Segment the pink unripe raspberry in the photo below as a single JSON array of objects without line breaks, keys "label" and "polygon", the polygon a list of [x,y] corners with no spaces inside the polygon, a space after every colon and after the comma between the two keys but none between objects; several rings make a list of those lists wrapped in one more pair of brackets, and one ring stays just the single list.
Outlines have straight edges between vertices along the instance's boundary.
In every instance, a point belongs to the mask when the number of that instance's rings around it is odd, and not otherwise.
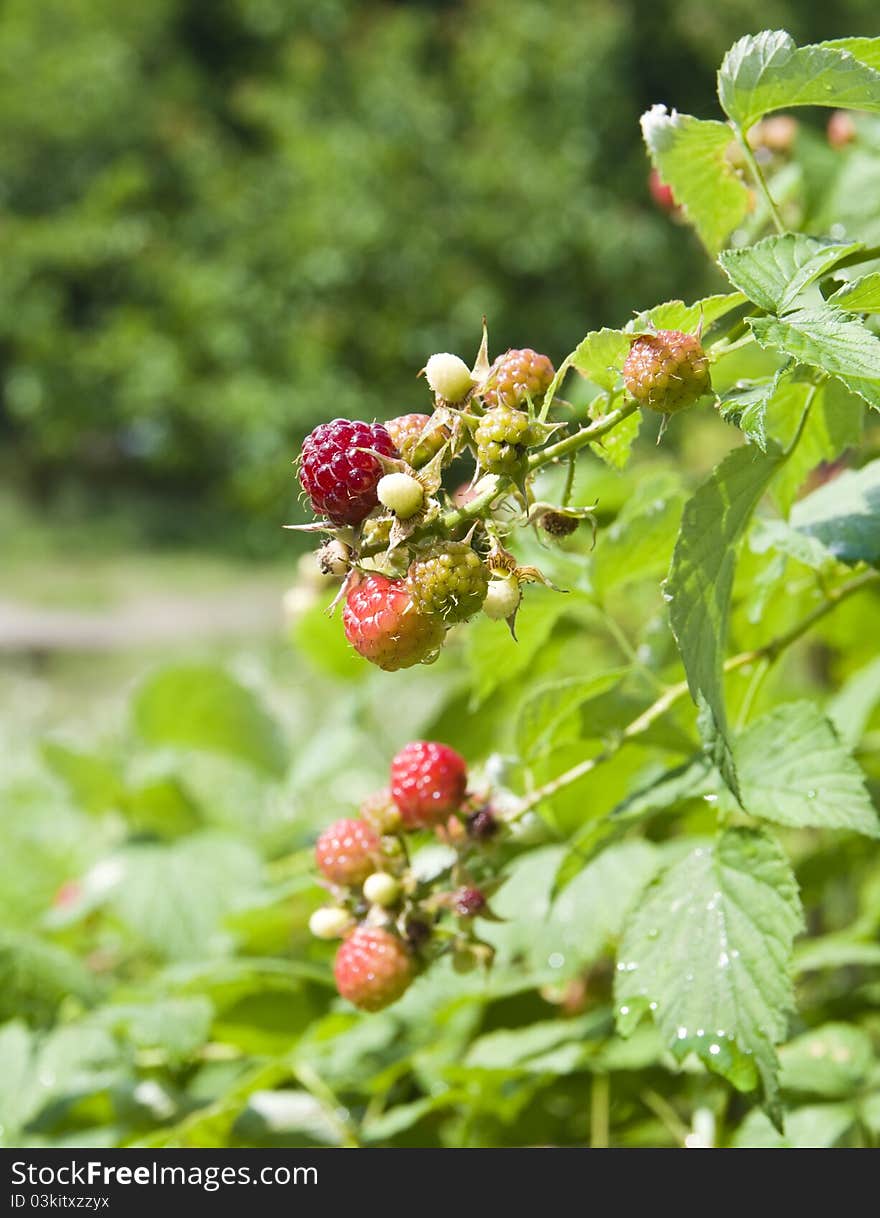
[{"label": "pink unripe raspberry", "polygon": [[339,947],[334,966],[334,974],[339,994],[362,1010],[373,1012],[381,1010],[400,998],[415,976],[415,964],[411,953],[401,940],[386,930],[360,926]]},{"label": "pink unripe raspberry", "polygon": [[416,608],[404,581],[391,579],[379,574],[371,574],[349,591],[343,613],[343,625],[347,639],[361,656],[387,671],[393,671],[432,659],[441,647],[446,629],[440,619],[423,614]]},{"label": "pink unripe raspberry", "polygon": [[341,819],[325,829],[318,839],[315,850],[317,865],[327,880],[337,885],[348,886],[361,884],[376,868],[381,854],[381,842],[375,831],[361,819]]}]

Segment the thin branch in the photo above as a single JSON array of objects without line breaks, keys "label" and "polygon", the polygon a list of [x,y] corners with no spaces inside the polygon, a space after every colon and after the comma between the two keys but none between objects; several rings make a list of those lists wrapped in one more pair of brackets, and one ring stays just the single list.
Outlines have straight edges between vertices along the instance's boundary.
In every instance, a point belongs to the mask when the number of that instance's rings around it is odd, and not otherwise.
[{"label": "thin branch", "polygon": [[753,177],[762,195],[777,232],[781,235],[785,233],[786,229],[776,204],[769,190],[765,177],[745,134],[739,127],[735,127],[735,132]]}]

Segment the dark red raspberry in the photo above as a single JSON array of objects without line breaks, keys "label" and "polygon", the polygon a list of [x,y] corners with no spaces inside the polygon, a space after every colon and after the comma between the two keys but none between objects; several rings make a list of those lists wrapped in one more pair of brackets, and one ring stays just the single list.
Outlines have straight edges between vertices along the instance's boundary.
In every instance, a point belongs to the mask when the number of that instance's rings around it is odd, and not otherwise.
[{"label": "dark red raspberry", "polygon": [[528,348],[509,350],[495,360],[490,375],[490,388],[482,395],[487,408],[503,405],[514,408],[525,406],[529,400],[537,404],[542,400],[553,379],[555,372],[553,365],[548,357]]},{"label": "dark red raspberry", "polygon": [[440,450],[449,438],[449,429],[441,424],[432,424],[432,416],[418,413],[413,413],[394,418],[386,422],[385,426],[399,455],[414,468],[421,468]]},{"label": "dark red raspberry", "polygon": [[626,388],[639,405],[667,414],[675,413],[691,405],[711,388],[708,359],[697,335],[671,330],[643,333],[633,340],[623,367],[623,377]]},{"label": "dark red raspberry", "polygon": [[368,449],[389,457],[397,455],[387,430],[381,425],[340,419],[315,427],[303,444],[299,477],[316,514],[324,516],[337,525],[359,525],[377,504],[376,487],[383,473],[380,462],[369,452],[359,450]]},{"label": "dark red raspberry", "polygon": [[378,835],[373,828],[364,821],[355,819],[341,819],[324,830],[317,841],[315,851],[317,864],[324,877],[334,884],[345,886],[361,884],[377,867],[381,852],[381,843]]},{"label": "dark red raspberry", "polygon": [[563,512],[548,511],[541,516],[540,521],[541,528],[549,535],[556,538],[567,537],[577,531],[580,523],[579,519]]},{"label": "dark red raspberry", "polygon": [[471,887],[465,887],[460,889],[454,894],[453,907],[456,913],[461,917],[474,917],[486,907],[486,899],[484,895],[479,889]]},{"label": "dark red raspberry", "polygon": [[428,827],[440,823],[452,812],[459,808],[466,793],[467,771],[465,760],[456,752],[441,743],[416,741],[405,746],[394,758],[391,765],[391,791],[406,828]]},{"label": "dark red raspberry", "polygon": [[347,639],[360,655],[384,670],[393,671],[427,661],[435,656],[443,642],[445,627],[440,619],[423,614],[416,608],[403,580],[391,580],[377,573],[368,576],[349,591],[343,613],[343,624]]},{"label": "dark red raspberry", "polygon": [[466,824],[468,836],[477,841],[486,841],[497,833],[499,827],[498,822],[490,807],[486,805],[469,815]]},{"label": "dark red raspberry", "polygon": [[373,1012],[381,1010],[400,998],[412,981],[415,973],[414,961],[410,952],[401,940],[386,930],[361,926],[354,930],[338,949],[334,966],[334,974],[339,994],[362,1010]]}]

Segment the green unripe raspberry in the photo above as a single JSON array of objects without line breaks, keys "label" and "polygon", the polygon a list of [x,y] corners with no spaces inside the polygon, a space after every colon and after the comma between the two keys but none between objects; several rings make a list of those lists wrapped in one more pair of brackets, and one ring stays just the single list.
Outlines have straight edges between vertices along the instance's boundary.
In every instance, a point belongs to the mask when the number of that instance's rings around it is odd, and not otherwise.
[{"label": "green unripe raspberry", "polygon": [[401,826],[401,815],[389,788],[386,787],[367,796],[362,800],[359,811],[360,817],[364,820],[380,835],[394,834]]},{"label": "green unripe raspberry", "polygon": [[414,603],[421,612],[427,615],[442,618],[446,624],[464,621],[479,611],[486,594],[488,583],[488,572],[478,554],[465,542],[439,543],[417,554],[410,565],[407,577],[407,586]]},{"label": "green unripe raspberry", "polygon": [[474,385],[470,370],[461,358],[449,353],[437,353],[430,357],[424,370],[429,386],[439,398],[452,403],[458,402],[464,399]]},{"label": "green unripe raspberry", "polygon": [[424,505],[424,490],[420,482],[410,475],[402,472],[395,472],[382,477],[378,483],[377,492],[379,501],[401,519],[408,519],[421,510]]},{"label": "green unripe raspberry", "polygon": [[400,896],[401,886],[397,879],[385,872],[375,872],[366,879],[363,885],[363,894],[366,900],[373,904],[385,907],[389,907],[395,904]]},{"label": "green unripe raspberry", "polygon": [[514,574],[500,577],[493,577],[489,582],[486,595],[482,607],[483,612],[492,620],[507,620],[518,609],[522,595],[519,583]]},{"label": "green unripe raspberry", "polygon": [[314,911],[309,920],[309,929],[314,936],[323,940],[341,939],[353,925],[352,915],[346,909],[339,907],[323,907]]},{"label": "green unripe raspberry", "polygon": [[532,440],[532,432],[528,418],[522,411],[503,405],[489,409],[481,419],[474,432],[478,463],[482,469],[489,473],[513,476],[522,469],[528,447]]}]

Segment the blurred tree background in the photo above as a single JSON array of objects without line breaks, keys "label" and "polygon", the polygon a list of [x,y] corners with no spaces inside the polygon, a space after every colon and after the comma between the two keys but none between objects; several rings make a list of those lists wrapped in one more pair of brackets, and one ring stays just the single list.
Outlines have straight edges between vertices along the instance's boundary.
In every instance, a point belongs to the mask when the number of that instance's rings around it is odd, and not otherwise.
[{"label": "blurred tree background", "polygon": [[660,1],[440,0],[409,4],[358,0],[161,0],[126,7],[107,0],[5,0],[0,8],[0,258],[0,459],[5,483],[47,521],[96,520],[147,541],[215,541],[255,555],[283,546],[279,524],[297,512],[292,462],[302,433],[331,416],[384,417],[428,401],[414,374],[433,349],[475,350],[482,314],[490,319],[493,349],[528,342],[558,358],[591,326],[619,324],[644,302],[712,290],[711,272],[693,237],[651,206],[637,117],[653,101],[708,115],[714,113],[714,69],[727,46],[742,33],[783,25],[800,41],[880,31],[876,0],[802,0]]}]

